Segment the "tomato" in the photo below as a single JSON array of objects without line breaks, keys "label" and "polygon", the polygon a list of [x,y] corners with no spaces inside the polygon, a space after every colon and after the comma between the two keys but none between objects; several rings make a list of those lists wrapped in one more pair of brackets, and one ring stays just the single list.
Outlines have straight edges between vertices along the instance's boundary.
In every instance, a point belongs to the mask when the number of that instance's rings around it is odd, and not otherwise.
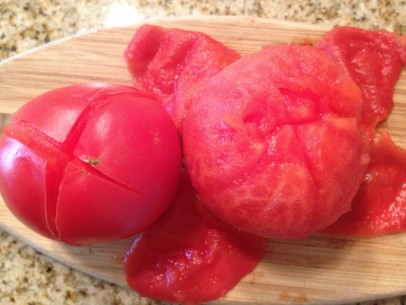
[{"label": "tomato", "polygon": [[398,233],[406,230],[406,151],[396,146],[388,133],[383,132],[377,140],[371,151],[371,159],[365,176],[358,192],[352,204],[352,209],[348,212],[340,217],[336,222],[322,232],[329,234],[366,237],[370,237],[393,233]]},{"label": "tomato", "polygon": [[124,264],[128,285],[143,296],[178,303],[197,304],[219,298],[236,285],[242,277],[251,272],[257,265],[264,254],[266,243],[265,239],[238,231],[213,216],[202,203],[191,185],[188,175],[184,173],[181,177],[180,187],[174,202],[163,216],[136,240],[126,256]]},{"label": "tomato", "polygon": [[225,68],[210,80],[189,111],[183,126],[183,143],[186,162],[193,184],[204,202],[218,217],[244,231],[274,238],[285,238],[302,237],[326,227],[350,209],[352,200],[362,180],[368,160],[360,127],[360,118],[362,102],[360,90],[350,77],[332,60],[318,49],[309,46],[277,45],[266,47],[260,51],[244,57]]},{"label": "tomato", "polygon": [[161,99],[181,134],[182,126],[188,110],[193,103],[196,95],[200,92],[200,88],[213,76],[229,64],[241,57],[238,53],[205,34],[198,32],[155,26],[146,24],[139,28],[133,37],[125,52],[125,58],[130,71],[134,78],[134,84]]},{"label": "tomato", "polygon": [[402,71],[403,64],[406,64],[406,44],[404,38],[393,33],[383,30],[368,30],[351,27],[337,27],[332,30],[318,43],[317,47],[330,56],[343,67],[360,87],[364,101],[362,119],[364,124],[375,128],[378,123],[384,121],[392,109],[393,105],[393,95],[396,83]]},{"label": "tomato", "polygon": [[135,88],[122,85],[98,83],[73,85],[48,92],[29,101],[14,115],[13,120],[0,139],[0,190],[8,207],[22,222],[44,236],[72,244],[83,244],[109,241],[130,236],[145,229],[161,215],[173,199],[178,186],[181,159],[179,139],[174,125],[161,103]]},{"label": "tomato", "polygon": [[361,122],[363,127],[370,135],[371,160],[360,188],[353,202],[351,211],[345,214],[323,232],[338,235],[371,236],[400,232],[406,229],[405,197],[402,190],[405,179],[404,171],[406,159],[405,151],[395,145],[387,132],[383,133],[375,140],[375,126],[386,119],[393,107],[393,95],[396,83],[406,62],[406,47],[405,38],[383,30],[367,30],[350,27],[337,27],[331,31],[318,43],[317,47],[337,62],[345,72],[349,74],[359,86],[363,97],[363,105]]}]

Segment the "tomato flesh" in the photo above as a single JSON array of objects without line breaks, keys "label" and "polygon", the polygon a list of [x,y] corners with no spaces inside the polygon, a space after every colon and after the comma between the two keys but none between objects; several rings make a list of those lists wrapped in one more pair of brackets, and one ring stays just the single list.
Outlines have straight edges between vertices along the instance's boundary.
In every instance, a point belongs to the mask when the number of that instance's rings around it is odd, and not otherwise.
[{"label": "tomato flesh", "polygon": [[309,46],[269,46],[258,52],[247,56],[226,67],[210,80],[190,110],[184,124],[183,135],[184,153],[193,184],[201,196],[203,201],[217,216],[241,230],[273,238],[303,237],[329,225],[350,208],[351,201],[361,182],[368,158],[359,126],[362,102],[359,89],[349,76],[342,72],[337,64],[317,49]]},{"label": "tomato flesh", "polygon": [[[113,84],[91,83],[74,85],[48,92],[30,101],[16,113],[11,124],[2,137],[0,165],[0,189],[10,210],[27,225],[46,236],[73,244],[103,242],[127,237],[143,230],[160,216],[170,203],[175,195],[179,179],[181,158],[179,141],[175,126],[161,104],[133,87]],[[26,179],[23,167],[30,173]],[[14,179],[25,183],[10,183]]]},{"label": "tomato flesh", "polygon": [[145,232],[136,240],[126,256],[124,265],[127,279],[130,286],[139,293],[144,296],[177,303],[196,304],[219,298],[236,285],[239,280],[254,269],[264,254],[266,243],[265,239],[238,231],[213,216],[204,206],[193,188],[187,175],[183,174],[181,179],[180,188],[174,202],[162,218]]},{"label": "tomato flesh", "polygon": [[382,132],[371,150],[371,159],[367,171],[360,188],[352,204],[352,210],[342,216],[332,225],[322,232],[337,235],[346,235],[364,237],[369,237],[401,232],[406,230],[406,151],[396,146],[388,133]]},{"label": "tomato flesh", "polygon": [[188,31],[178,29],[166,28],[146,24],[140,27],[134,35],[125,52],[125,60],[134,79],[135,86],[139,86],[151,94],[161,99],[176,125],[179,132],[182,133],[182,126],[188,110],[193,103],[202,86],[213,76],[229,64],[241,57],[237,52],[225,46],[211,37],[200,32]]},{"label": "tomato flesh", "polygon": [[370,136],[371,161],[360,188],[353,202],[351,211],[340,217],[338,221],[322,232],[338,235],[367,236],[368,237],[398,232],[405,230],[405,201],[402,191],[402,184],[405,178],[402,171],[405,167],[405,152],[393,143],[388,133],[382,132],[379,138],[375,140],[375,127],[381,122],[386,120],[393,107],[393,95],[396,83],[406,62],[406,45],[404,37],[382,30],[366,30],[350,27],[337,27],[331,31],[318,43],[317,47],[334,59],[355,81],[361,89],[363,100],[362,127]]}]

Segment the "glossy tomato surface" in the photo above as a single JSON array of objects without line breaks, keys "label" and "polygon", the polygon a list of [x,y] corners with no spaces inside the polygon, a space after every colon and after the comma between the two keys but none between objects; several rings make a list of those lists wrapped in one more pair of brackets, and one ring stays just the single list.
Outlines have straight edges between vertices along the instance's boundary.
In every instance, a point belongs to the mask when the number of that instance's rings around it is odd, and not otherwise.
[{"label": "glossy tomato surface", "polygon": [[160,216],[173,199],[178,186],[181,158],[179,141],[175,126],[161,104],[144,93],[130,86],[100,83],[89,83],[69,86],[48,92],[29,101],[15,114],[11,123],[0,139],[0,189],[7,206],[21,221],[36,231],[48,237],[73,244],[82,244],[108,241],[130,236],[146,228]]},{"label": "glossy tomato surface", "polygon": [[353,201],[351,210],[340,217],[337,222],[327,228],[323,232],[327,234],[346,236],[371,237],[402,232],[406,231],[406,151],[395,145],[390,136],[387,132],[381,132],[374,145],[371,150],[371,159],[367,171],[360,188]]},{"label": "glossy tomato surface", "polygon": [[130,286],[143,296],[184,304],[197,304],[219,298],[225,294],[237,284],[241,279],[255,268],[265,253],[266,242],[264,238],[241,232],[214,217],[202,203],[192,186],[188,176],[185,172],[181,177],[181,183],[175,200],[165,214],[136,240],[126,256],[125,265],[126,278]]}]

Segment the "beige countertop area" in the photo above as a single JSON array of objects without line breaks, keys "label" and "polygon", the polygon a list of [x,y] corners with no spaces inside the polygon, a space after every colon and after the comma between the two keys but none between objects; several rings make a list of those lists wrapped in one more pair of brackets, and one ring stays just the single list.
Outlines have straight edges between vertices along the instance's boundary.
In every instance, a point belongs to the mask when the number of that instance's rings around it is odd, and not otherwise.
[{"label": "beige countertop area", "polygon": [[[193,1],[179,0],[141,0],[137,1],[123,0],[0,0],[0,61],[40,45],[74,34],[88,31],[95,28],[117,26],[129,23],[140,22],[149,18],[172,16],[229,15],[241,15],[330,25],[350,25],[368,28],[382,28],[406,35],[406,0],[348,0],[344,1],[336,0],[270,0],[241,0],[237,1],[227,0],[220,1],[208,0]],[[140,298],[130,290],[96,279],[57,263],[32,249],[0,229],[0,305],[16,304],[20,305],[91,304],[117,305],[162,304]],[[386,300],[365,303],[361,305],[383,304],[402,305],[406,304],[406,297],[401,296]]]}]

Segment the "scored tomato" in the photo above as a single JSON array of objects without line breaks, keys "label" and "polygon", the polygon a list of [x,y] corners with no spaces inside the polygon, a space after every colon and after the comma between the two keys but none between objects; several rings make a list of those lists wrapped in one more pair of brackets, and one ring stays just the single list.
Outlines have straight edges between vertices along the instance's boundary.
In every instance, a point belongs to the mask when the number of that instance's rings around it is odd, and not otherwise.
[{"label": "scored tomato", "polygon": [[73,244],[81,244],[110,241],[130,236],[146,228],[159,217],[172,201],[178,187],[181,158],[179,139],[174,125],[161,103],[135,88],[123,85],[100,83],[87,83],[74,85],[50,91],[29,101],[15,114],[9,128],[5,130],[0,140],[0,190],[8,207],[21,221],[34,230],[50,238]]}]

